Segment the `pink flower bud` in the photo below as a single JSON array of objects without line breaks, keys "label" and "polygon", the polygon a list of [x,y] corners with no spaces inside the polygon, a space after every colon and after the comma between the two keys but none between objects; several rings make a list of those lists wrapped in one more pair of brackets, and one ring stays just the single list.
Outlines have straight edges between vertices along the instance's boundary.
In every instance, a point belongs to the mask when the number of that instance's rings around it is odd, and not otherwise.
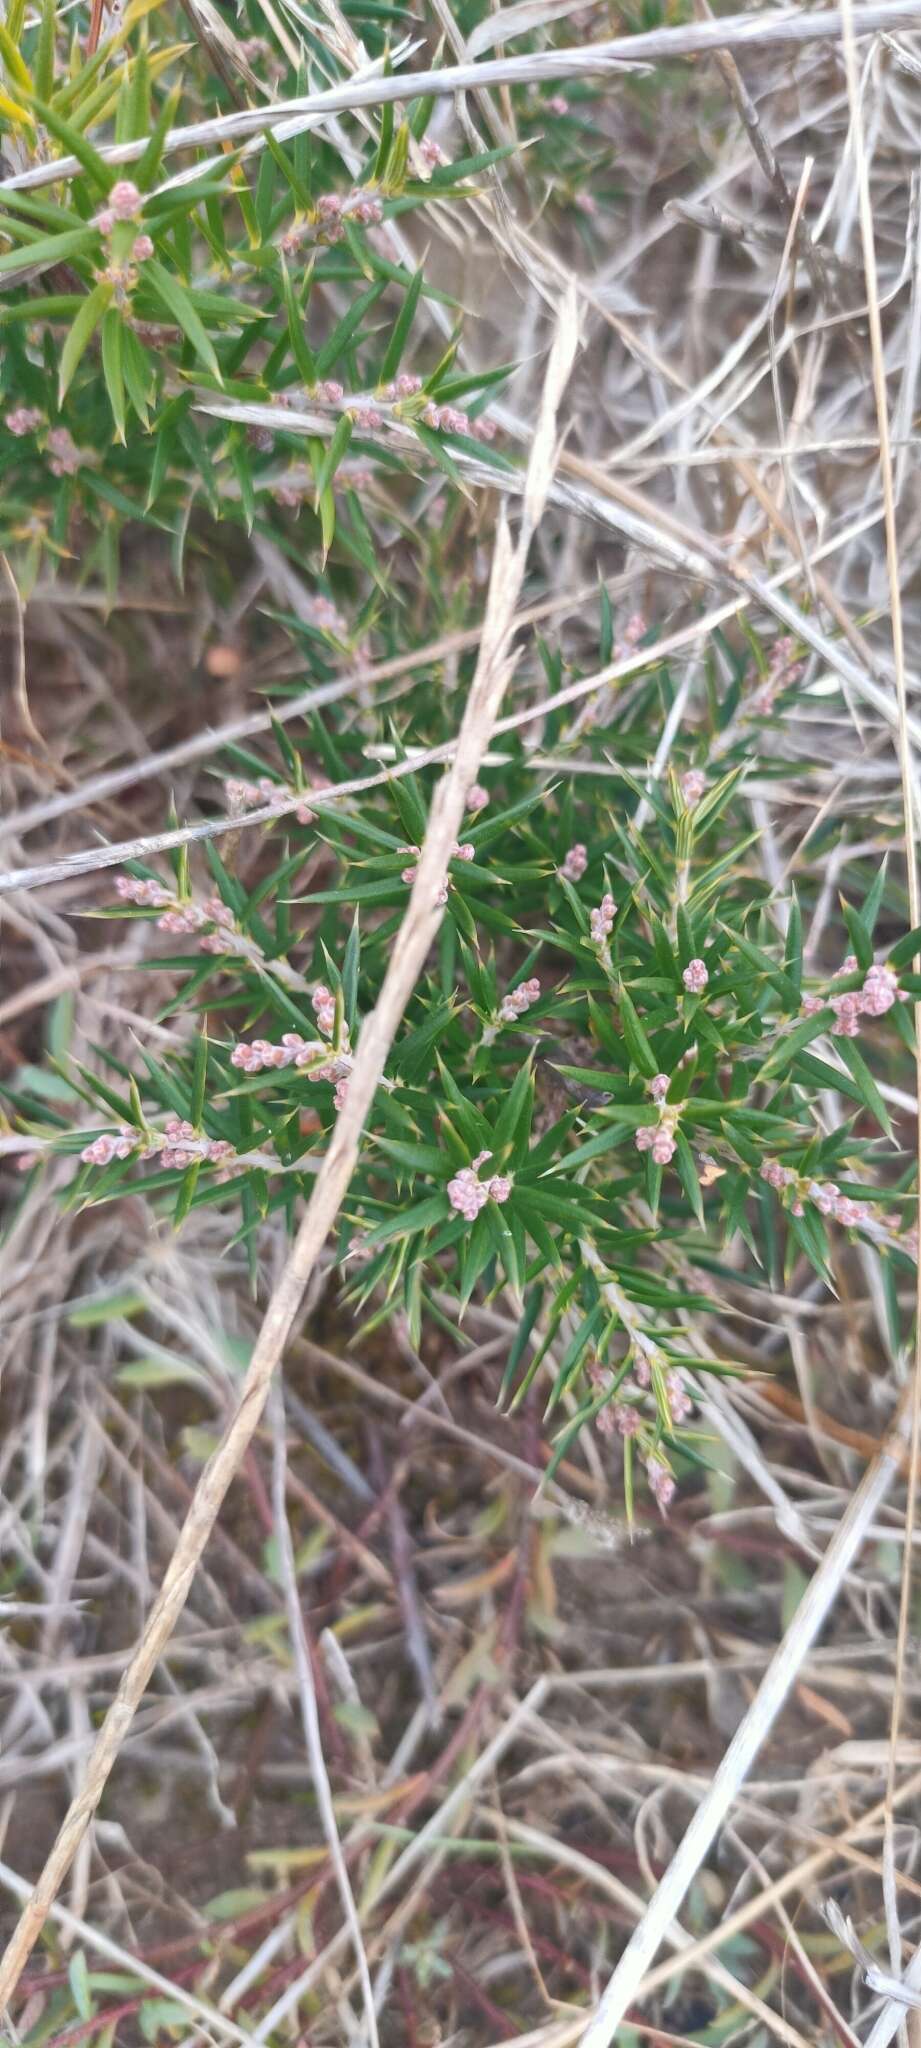
[{"label": "pink flower bud", "polygon": [[665,1385],[666,1397],[672,1422],[677,1425],[693,1413],[693,1402],[687,1391],[680,1373],[674,1369],[665,1375]]},{"label": "pink flower bud", "polygon": [[650,1094],[655,1102],[660,1103],[666,1098],[670,1084],[670,1078],[667,1074],[659,1073],[648,1084]]},{"label": "pink flower bud", "polygon": [[852,1039],[857,1038],[860,1033],[860,1018],[863,1011],[860,992],[851,992],[830,999],[830,1006],[835,1013],[835,1022],[832,1028],[832,1035]]},{"label": "pink flower bud", "polygon": [[664,1517],[674,1497],[676,1488],[674,1479],[663,1462],[655,1458],[649,1458],[646,1466],[647,1478],[652,1494]]},{"label": "pink flower bud", "polygon": [[609,892],[602,897],[601,905],[590,912],[590,930],[593,943],[604,944],[612,931],[616,912],[614,898]]},{"label": "pink flower bud", "polygon": [[448,1182],[446,1190],[451,1207],[469,1221],[473,1222],[489,1198],[488,1188],[478,1180],[475,1170],[471,1167],[462,1169]]},{"label": "pink flower bud", "polygon": [[132,249],[132,256],[137,263],[152,257],[154,250],[154,244],[149,234],[143,233],[135,238]]},{"label": "pink flower bud", "polygon": [[488,791],[482,785],[474,784],[467,793],[466,802],[466,809],[473,814],[477,814],[487,807],[490,800]]},{"label": "pink flower bud", "polygon": [[707,787],[707,779],[704,771],[695,767],[685,772],[681,779],[681,789],[684,800],[688,808],[692,808],[699,802]]},{"label": "pink flower bud", "polygon": [[335,1024],[336,1006],[335,998],[327,987],[319,983],[315,989],[311,1000],[317,1019],[318,1026],[325,1036],[331,1035]]},{"label": "pink flower bud", "polygon": [[79,468],[82,460],[82,453],[76,446],[68,430],[62,427],[58,427],[51,430],[48,436],[48,449],[52,459],[50,465],[52,473],[59,477],[75,474]]},{"label": "pink flower bud", "polygon": [[32,433],[40,427],[43,421],[43,415],[39,408],[18,406],[5,415],[5,424],[9,432],[18,438]]},{"label": "pink flower bud", "polygon": [[533,977],[524,983],[520,984],[503,998],[498,1014],[502,1022],[511,1023],[526,1012],[540,998],[540,983],[538,977]]},{"label": "pink flower bud", "polygon": [[588,863],[587,850],[582,842],[576,842],[568,850],[557,872],[560,878],[574,883],[578,882],[585,873]]},{"label": "pink flower bud", "polygon": [[690,993],[699,994],[707,987],[709,979],[708,971],[702,959],[695,957],[683,971],[682,978],[685,989]]},{"label": "pink flower bud", "polygon": [[108,204],[118,221],[131,220],[139,210],[141,203],[141,192],[131,180],[121,179],[114,184],[108,196]]}]

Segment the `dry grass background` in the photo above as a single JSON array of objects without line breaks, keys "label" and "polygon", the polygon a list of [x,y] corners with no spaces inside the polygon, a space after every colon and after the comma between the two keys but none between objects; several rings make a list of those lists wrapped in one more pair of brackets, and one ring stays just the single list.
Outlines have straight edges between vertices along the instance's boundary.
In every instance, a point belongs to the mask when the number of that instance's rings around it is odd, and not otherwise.
[{"label": "dry grass background", "polygon": [[[354,1344],[338,1306],[317,1189],[293,1277],[279,1227],[260,1240],[261,1310],[218,1206],[194,1210],[178,1241],[134,1198],[75,1216],[50,1199],[62,1162],[23,1204],[11,1172],[2,1286],[0,1881],[9,1933],[71,1800],[85,1800],[56,1874],[44,1942],[25,1965],[7,2017],[8,2040],[435,2044],[576,2043],[635,1927],[646,1932],[591,2038],[621,2040],[851,2042],[917,2026],[822,1915],[833,1899],[866,1942],[885,1924],[896,1979],[919,1939],[921,1757],[914,1596],[902,1569],[916,1546],[905,1448],[883,1449],[896,1409],[912,1424],[913,1362],[893,1354],[872,1261],[843,1250],[832,1304],[804,1270],[783,1297],[722,1284],[705,1337],[758,1370],[712,1416],[718,1470],[630,1547],[611,1478],[591,1444],[564,1471],[560,1495],[535,1497],[544,1452],[538,1409],[498,1421],[492,1402],[514,1325],[474,1306],[461,1333],[431,1332],[419,1357],[399,1329]],[[648,74],[608,73],[592,105],[599,147],[598,214],[544,212],[527,159],[468,216],[427,209],[435,271],[463,287],[473,359],[521,361],[501,414],[508,439],[530,448],[553,327],[581,331],[581,352],[555,395],[563,440],[532,550],[526,592],[500,532],[490,600],[496,497],[474,468],[469,536],[484,618],[475,747],[488,745],[511,609],[534,610],[578,652],[585,595],[599,575],[675,640],[683,688],[658,754],[702,713],[708,627],[748,611],[802,632],[811,686],[773,744],[787,775],[748,785],[758,861],[771,884],[810,874],[820,891],[811,944],[819,950],[845,862],[897,840],[919,797],[912,748],[921,543],[916,424],[921,315],[917,171],[921,46],[904,6],[848,51],[840,33],[792,44],[759,34],[728,57],[651,54]],[[37,588],[23,624],[6,590],[0,1061],[12,1076],[67,1022],[75,1052],[166,1042],[181,1025],[154,1021],[163,987],[140,969],[144,928],[89,925],[109,847],[160,835],[170,793],[186,834],[207,814],[215,730],[264,717],[262,691],[298,670],[272,606],[303,601],[295,573],[261,543],[178,591],[147,542],[131,551],[117,608],[69,574]],[[184,1521],[212,1447],[281,1348],[277,1398],[231,1436],[218,1522]],[[56,2019],[52,1994],[78,1953],[111,1976],[90,2016]],[[117,1724],[108,1784],[98,1770],[97,1731],[142,1638],[152,1670]],[[409,912],[409,937],[425,948],[444,812],[436,816]],[[540,737],[533,627],[525,622],[511,715]],[[326,1185],[345,1186],[363,1109],[354,1083]],[[593,6],[562,23],[566,43],[618,34],[619,21]],[[501,87],[471,99],[488,128],[514,133],[515,105]],[[157,1589],[177,1582],[177,1552],[198,1569],[157,1633]],[[884,1091],[907,1132],[918,1092],[908,1067]],[[705,1818],[670,1894],[659,1887],[695,1811]],[[814,1573],[831,1612],[816,1648],[803,1595]],[[707,1790],[740,1728],[730,1764],[722,1809]],[[140,1359],[161,1362],[163,1387],[131,1385]],[[95,1753],[100,1808],[90,1827],[84,1792]],[[400,690],[398,662],[360,687]],[[394,984],[376,1052],[400,1011]],[[467,55],[437,6],[452,59]],[[468,111],[444,100],[445,136]]]}]

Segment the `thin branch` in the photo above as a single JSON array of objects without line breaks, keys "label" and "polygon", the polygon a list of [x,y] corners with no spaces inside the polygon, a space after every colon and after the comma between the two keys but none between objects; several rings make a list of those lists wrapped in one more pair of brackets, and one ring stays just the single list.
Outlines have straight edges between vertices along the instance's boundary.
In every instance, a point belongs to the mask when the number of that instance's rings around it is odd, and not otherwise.
[{"label": "thin branch", "polygon": [[272,1485],[274,1527],[305,1740],[320,1818],[357,1963],[370,2048],[380,2048],[373,1990],[356,1906],[338,1830],[330,1783],[323,1752],[317,1698],[297,1583],[297,1569],[286,1505],[287,1454],[285,1413],[281,1387],[276,1381],[270,1406],[273,1441]]},{"label": "thin branch", "polygon": [[[601,42],[422,71],[355,78],[322,92],[271,105],[248,109],[171,130],[165,141],[165,152],[235,141],[289,124],[292,136],[302,123],[318,120],[327,115],[423,96],[443,96],[494,85],[522,85],[601,75],[721,49],[747,49],[838,39],[843,19],[838,8],[819,12],[784,10],[658,29]],[[852,10],[855,33],[862,34],[918,23],[917,0],[873,0]],[[78,175],[81,166],[75,157],[61,157],[0,182],[0,189],[31,189]],[[103,147],[99,152],[109,164],[137,161],[147,146],[147,137]]]}]

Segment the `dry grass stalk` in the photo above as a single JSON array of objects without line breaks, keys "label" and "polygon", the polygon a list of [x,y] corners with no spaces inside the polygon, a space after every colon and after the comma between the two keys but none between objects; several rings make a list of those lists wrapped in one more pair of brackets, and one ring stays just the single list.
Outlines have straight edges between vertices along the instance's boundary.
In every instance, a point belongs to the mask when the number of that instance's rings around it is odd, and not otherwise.
[{"label": "dry grass stalk", "polygon": [[551,352],[525,486],[521,527],[514,547],[504,517],[500,519],[478,658],[451,767],[436,793],[401,933],[377,1002],[362,1028],[345,1108],[339,1119],[290,1255],[270,1301],[235,1410],[220,1445],[201,1474],[178,1543],[138,1645],[101,1730],[80,1787],[0,1963],[0,2011],[7,2004],[96,1809],[146,1687],[185,1604],[200,1559],[229,1486],[239,1468],[265,1405],[273,1374],[291,1330],[316,1261],[337,1214],[358,1157],[364,1123],[395,1034],[440,924],[438,894],[461,823],[466,799],[487,746],[511,670],[510,638],[532,538],[541,518],[555,466],[557,409],[576,354],[579,324],[573,296],[563,302]]}]

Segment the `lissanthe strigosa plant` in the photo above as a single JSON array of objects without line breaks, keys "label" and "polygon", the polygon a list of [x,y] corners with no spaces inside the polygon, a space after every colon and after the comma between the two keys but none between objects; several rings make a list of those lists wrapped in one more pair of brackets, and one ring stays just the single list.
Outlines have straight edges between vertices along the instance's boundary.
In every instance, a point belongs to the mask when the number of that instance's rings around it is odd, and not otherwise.
[{"label": "lissanthe strigosa plant", "polygon": [[[857,1234],[878,1258],[895,1326],[898,1274],[916,1258],[911,1163],[899,1153],[875,1069],[911,1037],[910,1003],[921,987],[908,970],[918,934],[905,934],[900,894],[883,865],[844,912],[840,958],[804,972],[804,915],[796,895],[777,903],[746,856],[752,837],[744,790],[752,742],[779,692],[794,690],[799,672],[784,642],[759,674],[725,692],[696,755],[649,784],[639,729],[619,746],[639,764],[610,769],[604,725],[585,728],[599,775],[539,770],[513,739],[468,798],[468,828],[448,867],[439,945],[395,1040],[339,1228],[337,1254],[345,1290],[369,1321],[400,1314],[417,1340],[425,1317],[462,1316],[474,1290],[513,1305],[520,1323],[501,1393],[513,1405],[554,1358],[547,1405],[556,1422],[553,1470],[583,1427],[621,1438],[628,1507],[638,1466],[663,1511],[683,1461],[707,1457],[697,1404],[708,1375],[734,1369],[700,1344],[694,1313],[710,1306],[722,1272],[761,1285],[803,1257],[831,1287],[833,1233]],[[277,723],[275,761],[239,750],[225,763],[224,804],[242,822],[258,805],[264,822],[243,826],[253,878],[244,883],[210,841],[193,868],[185,846],[162,869],[135,865],[116,877],[109,915],[149,920],[151,966],[170,983],[169,1014],[198,1020],[187,1051],[175,1058],[103,1059],[108,1077],[67,1066],[73,1110],[18,1099],[25,1166],[61,1150],[75,1156],[72,1203],[114,1201],[128,1184],[181,1221],[195,1204],[218,1202],[256,1257],[260,1219],[281,1209],[292,1226],[348,1087],[354,1051],[403,914],[436,771],[400,757],[356,796],[336,793],[361,778],[360,739],[333,736],[318,718],[297,742]],[[830,1127],[822,1102],[831,1090],[850,1112]],[[668,679],[648,644],[646,688]]]}]

